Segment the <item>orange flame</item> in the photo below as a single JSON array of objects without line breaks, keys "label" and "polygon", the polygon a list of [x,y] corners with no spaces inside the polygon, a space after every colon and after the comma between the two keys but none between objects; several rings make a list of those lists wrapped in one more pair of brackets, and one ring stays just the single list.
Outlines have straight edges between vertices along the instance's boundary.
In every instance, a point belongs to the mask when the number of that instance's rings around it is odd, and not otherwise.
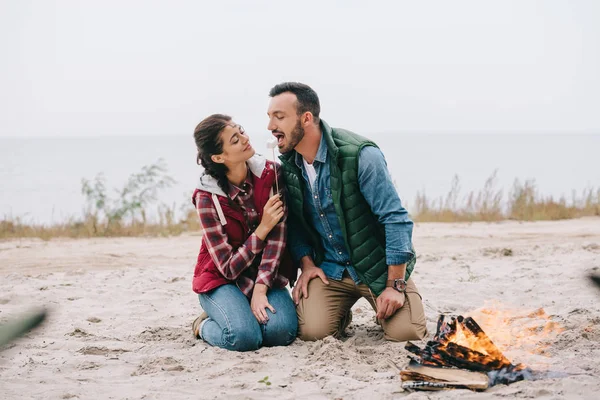
[{"label": "orange flame", "polygon": [[524,310],[510,309],[496,302],[474,311],[468,315],[474,318],[498,348],[504,352],[519,350],[530,354],[545,355],[550,345],[565,329],[559,324],[551,320],[550,316],[541,308],[533,310]]},{"label": "orange flame", "polygon": [[[542,367],[548,364],[545,357],[549,357],[549,347],[565,329],[559,324],[553,321],[549,315],[541,308],[533,310],[512,309],[505,307],[498,302],[493,302],[468,314],[472,318],[476,321],[485,334],[475,335],[469,331],[463,331],[461,324],[457,324],[455,333],[446,337],[447,341],[468,348],[484,355],[470,354],[459,354],[464,358],[470,361],[486,364],[494,363],[511,364],[510,358],[514,357],[522,361],[526,358],[531,367]],[[522,369],[526,365],[518,364],[517,369]]]}]

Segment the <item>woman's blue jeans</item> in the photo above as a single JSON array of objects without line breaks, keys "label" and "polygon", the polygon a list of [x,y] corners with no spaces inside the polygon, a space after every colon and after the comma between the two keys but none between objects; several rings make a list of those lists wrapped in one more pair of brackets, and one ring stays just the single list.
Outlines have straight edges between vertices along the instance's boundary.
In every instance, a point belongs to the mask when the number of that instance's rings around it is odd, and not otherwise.
[{"label": "woman's blue jeans", "polygon": [[284,346],[293,342],[297,335],[298,325],[296,310],[291,297],[287,289],[269,289],[267,296],[269,302],[277,312],[272,313],[269,309],[265,309],[269,319],[266,324],[260,324],[252,313],[249,300],[239,289],[236,285],[228,284],[199,295],[200,304],[209,317],[202,325],[201,335],[204,340],[211,345],[234,351],[248,351],[255,350],[263,346]]}]

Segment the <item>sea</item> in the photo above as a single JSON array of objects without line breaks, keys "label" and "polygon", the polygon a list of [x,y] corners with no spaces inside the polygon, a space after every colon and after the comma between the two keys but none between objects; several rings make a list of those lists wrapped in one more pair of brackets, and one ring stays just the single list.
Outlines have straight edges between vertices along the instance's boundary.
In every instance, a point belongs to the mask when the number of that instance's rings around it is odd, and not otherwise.
[{"label": "sea", "polygon": [[[115,198],[131,174],[139,173],[143,167],[162,161],[167,169],[166,173],[176,181],[173,185],[159,192],[157,201],[149,207],[149,216],[155,215],[159,205],[169,207],[179,213],[190,207],[190,198],[202,169],[196,162],[196,149],[192,136],[163,135],[158,136],[48,137],[0,138],[0,219],[18,218],[27,223],[50,224],[80,218],[86,209],[86,202],[82,192],[82,179],[92,180],[100,173],[105,177],[109,197]],[[410,211],[414,209],[416,194],[421,193],[432,199],[444,198],[451,188],[453,179],[457,176],[460,187],[459,203],[471,191],[482,190],[487,179],[495,172],[497,179],[497,188],[503,190],[506,200],[515,181],[535,180],[540,195],[571,198],[585,189],[600,187],[600,134],[552,134],[511,132],[471,134],[447,133],[362,133],[378,144],[385,155],[390,173],[404,206]],[[253,146],[258,152],[272,159],[274,154],[265,145],[270,136],[268,132],[251,136]]]}]

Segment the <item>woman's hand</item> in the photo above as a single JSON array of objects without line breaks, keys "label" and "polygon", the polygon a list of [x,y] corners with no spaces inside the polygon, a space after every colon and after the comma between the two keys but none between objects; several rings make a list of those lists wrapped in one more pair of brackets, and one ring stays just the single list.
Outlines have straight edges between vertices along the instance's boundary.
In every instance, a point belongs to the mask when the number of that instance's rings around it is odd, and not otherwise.
[{"label": "woman's hand", "polygon": [[269,319],[266,310],[267,307],[272,313],[276,312],[274,308],[269,304],[267,296],[268,286],[261,284],[256,284],[253,293],[250,306],[252,311],[258,322],[262,324],[266,324]]},{"label": "woman's hand", "polygon": [[255,233],[261,240],[265,240],[270,231],[274,228],[284,215],[283,203],[279,194],[274,194],[267,202],[264,207],[261,222],[257,228],[256,227]]}]

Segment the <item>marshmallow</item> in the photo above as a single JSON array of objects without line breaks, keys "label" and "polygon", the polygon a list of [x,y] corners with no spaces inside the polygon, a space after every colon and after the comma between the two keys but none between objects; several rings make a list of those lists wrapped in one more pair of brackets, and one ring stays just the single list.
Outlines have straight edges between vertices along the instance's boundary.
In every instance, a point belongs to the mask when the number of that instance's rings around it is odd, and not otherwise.
[{"label": "marshmallow", "polygon": [[278,147],[278,142],[276,138],[273,138],[267,141],[267,148],[272,149],[274,149]]}]

